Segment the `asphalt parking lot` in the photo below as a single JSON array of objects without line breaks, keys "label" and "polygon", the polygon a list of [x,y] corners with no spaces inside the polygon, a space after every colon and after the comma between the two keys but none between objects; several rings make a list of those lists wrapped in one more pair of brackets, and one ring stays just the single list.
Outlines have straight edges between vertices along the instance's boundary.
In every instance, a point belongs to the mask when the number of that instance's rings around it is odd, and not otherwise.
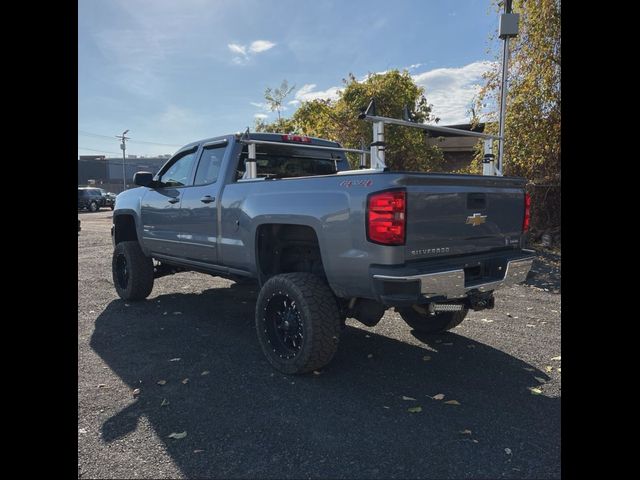
[{"label": "asphalt parking lot", "polygon": [[[391,309],[374,329],[348,319],[338,353],[330,365],[314,375],[288,377],[273,370],[263,356],[254,333],[253,318],[258,284],[241,284],[197,273],[183,273],[157,279],[151,296],[144,302],[127,304],[116,296],[111,277],[111,209],[94,213],[79,213],[83,228],[78,237],[78,476],[84,478],[560,478],[561,320],[559,258],[549,254],[546,262],[538,262],[528,283],[496,293],[496,309],[470,313],[466,320],[450,333],[428,338],[413,332]],[[182,439],[169,436],[186,432]]]}]

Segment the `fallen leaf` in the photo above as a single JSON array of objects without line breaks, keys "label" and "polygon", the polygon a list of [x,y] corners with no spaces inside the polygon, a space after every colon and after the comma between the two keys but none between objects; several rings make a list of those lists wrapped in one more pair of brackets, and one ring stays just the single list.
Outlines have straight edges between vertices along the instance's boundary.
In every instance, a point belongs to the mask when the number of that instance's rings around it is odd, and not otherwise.
[{"label": "fallen leaf", "polygon": [[488,319],[484,318],[480,320],[486,323],[492,323],[493,321],[492,319]]},{"label": "fallen leaf", "polygon": [[545,370],[548,374],[549,373],[553,370],[553,367],[551,366],[545,366]]},{"label": "fallen leaf", "polygon": [[165,406],[169,405],[170,402],[165,399],[163,399],[160,406],[162,407]]},{"label": "fallen leaf", "polygon": [[156,383],[160,385],[164,385],[168,382],[165,380],[161,380]]},{"label": "fallen leaf", "polygon": [[527,371],[532,372],[534,371],[534,368],[524,367],[522,368]]},{"label": "fallen leaf", "polygon": [[537,381],[541,383],[545,383],[547,381],[539,377],[534,377]]},{"label": "fallen leaf", "polygon": [[443,403],[446,403],[444,404],[455,405],[460,405],[460,403],[456,400],[450,400]]},{"label": "fallen leaf", "polygon": [[165,311],[165,313],[164,311],[162,315],[166,315],[169,313]]},{"label": "fallen leaf", "polygon": [[387,406],[383,406],[383,408],[387,409],[391,408]]},{"label": "fallen leaf", "polygon": [[561,356],[559,356],[551,358],[552,361],[561,361]]},{"label": "fallen leaf", "polygon": [[180,433],[175,433],[175,432],[168,435],[168,438],[181,439],[185,438],[187,436],[187,432],[185,431]]},{"label": "fallen leaf", "polygon": [[445,395],[443,394],[438,394],[432,397],[435,400],[440,400],[444,399]]},{"label": "fallen leaf", "polygon": [[321,373],[320,371],[314,370],[313,373],[315,375],[320,375]]},{"label": "fallen leaf", "polygon": [[431,360],[431,356],[430,355],[426,355],[424,356],[423,357],[423,361],[429,361]]},{"label": "fallen leaf", "polygon": [[189,382],[189,378],[184,378],[186,379],[183,379],[181,383],[183,384],[187,384]]},{"label": "fallen leaf", "polygon": [[134,389],[132,393],[134,397],[140,394],[140,390],[141,389],[137,388],[135,389]]},{"label": "fallen leaf", "polygon": [[88,431],[84,428],[80,428],[78,431],[78,433],[82,434],[86,434],[87,432]]},{"label": "fallen leaf", "polygon": [[178,357],[179,358],[173,358],[168,361],[173,362],[179,361],[182,359]]},{"label": "fallen leaf", "polygon": [[460,432],[460,433],[464,435],[471,435],[473,431],[466,429]]},{"label": "fallen leaf", "polygon": [[511,449],[509,448],[505,448],[505,452],[507,455],[511,455],[512,453]]},{"label": "fallen leaf", "polygon": [[418,413],[422,411],[422,408],[419,406],[415,407],[408,408],[408,412],[413,413]]},{"label": "fallen leaf", "polygon": [[417,399],[410,397],[406,396],[402,396],[402,399],[405,400],[411,401],[415,401]]},{"label": "fallen leaf", "polygon": [[369,359],[373,357],[373,354],[369,354],[368,353],[367,358],[369,358]]},{"label": "fallen leaf", "polygon": [[89,313],[95,313],[95,311],[94,310],[90,310]]},{"label": "fallen leaf", "polygon": [[202,372],[201,375],[201,376],[205,376],[210,374],[210,371],[206,370]]},{"label": "fallen leaf", "polygon": [[527,309],[528,311],[533,309],[533,307],[526,307],[526,311]]},{"label": "fallen leaf", "polygon": [[530,390],[532,394],[537,395],[542,394],[542,392],[541,390],[537,388],[529,387],[529,391]]},{"label": "fallen leaf", "polygon": [[197,449],[192,452],[194,453],[200,453],[205,451],[202,449]]},{"label": "fallen leaf", "polygon": [[478,443],[478,440],[474,439],[472,439],[473,444],[474,443]]},{"label": "fallen leaf", "polygon": [[535,325],[533,324],[526,324],[527,327],[535,327]]}]

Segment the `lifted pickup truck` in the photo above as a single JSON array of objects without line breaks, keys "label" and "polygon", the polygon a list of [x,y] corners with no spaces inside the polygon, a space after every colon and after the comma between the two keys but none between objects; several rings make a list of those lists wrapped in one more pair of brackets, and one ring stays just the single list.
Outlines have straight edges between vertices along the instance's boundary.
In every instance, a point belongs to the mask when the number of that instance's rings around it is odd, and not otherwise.
[{"label": "lifted pickup truck", "polygon": [[509,177],[407,172],[392,172],[385,168],[350,169],[344,150],[337,142],[295,135],[245,133],[218,137],[189,144],[178,151],[155,175],[142,171],[133,176],[137,187],[118,195],[113,218],[112,235],[115,248],[112,263],[113,279],[118,295],[125,300],[143,300],[151,293],[155,278],[180,271],[190,270],[233,279],[244,277],[255,279],[261,287],[256,306],[255,321],[258,339],[265,356],[276,369],[288,374],[304,373],[324,366],[334,357],[345,318],[354,318],[371,327],[380,321],[386,309],[394,306],[406,323],[418,331],[433,333],[449,330],[461,322],[469,310],[493,308],[493,291],[525,280],[535,255],[524,247],[529,220],[529,202],[524,179]]}]

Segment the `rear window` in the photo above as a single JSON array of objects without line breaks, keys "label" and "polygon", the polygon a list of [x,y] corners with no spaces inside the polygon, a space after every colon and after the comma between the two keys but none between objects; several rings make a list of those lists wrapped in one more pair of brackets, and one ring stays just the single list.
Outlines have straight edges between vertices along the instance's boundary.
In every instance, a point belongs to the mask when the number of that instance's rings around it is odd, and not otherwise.
[{"label": "rear window", "polygon": [[[284,178],[335,174],[339,170],[344,169],[345,157],[339,152],[334,152],[323,150],[315,150],[307,148],[283,147],[257,144],[256,151],[257,177],[271,177]],[[237,171],[238,180],[245,174],[245,163],[248,156],[248,147],[245,145],[240,156]]]}]

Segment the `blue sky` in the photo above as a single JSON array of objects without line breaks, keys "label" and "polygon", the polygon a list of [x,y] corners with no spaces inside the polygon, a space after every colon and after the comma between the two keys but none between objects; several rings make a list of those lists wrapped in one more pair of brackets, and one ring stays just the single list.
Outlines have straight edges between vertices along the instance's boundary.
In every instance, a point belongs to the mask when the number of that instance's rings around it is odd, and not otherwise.
[{"label": "blue sky", "polygon": [[116,136],[129,128],[127,154],[144,155],[170,154],[185,144],[198,139],[240,131],[252,126],[257,115],[271,120],[276,116],[262,106],[265,87],[277,87],[284,78],[297,87],[289,97],[285,117],[294,113],[298,101],[335,96],[349,72],[362,79],[369,73],[406,68],[426,90],[426,96],[443,125],[468,121],[468,106],[499,46],[487,39],[497,26],[498,14],[490,8],[490,0],[397,0],[393,2],[372,0],[79,0],[78,5],[78,155],[104,154],[112,156],[121,154]]}]

